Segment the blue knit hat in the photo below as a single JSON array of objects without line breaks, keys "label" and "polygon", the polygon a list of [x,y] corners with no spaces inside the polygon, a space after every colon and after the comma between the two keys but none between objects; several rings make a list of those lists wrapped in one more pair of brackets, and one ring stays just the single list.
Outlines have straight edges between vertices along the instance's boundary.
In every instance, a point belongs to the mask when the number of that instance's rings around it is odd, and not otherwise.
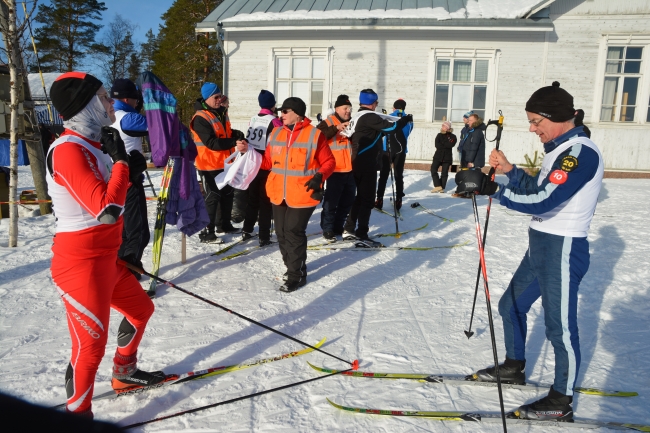
[{"label": "blue knit hat", "polygon": [[470,111],[466,112],[463,116],[463,118],[468,118],[472,115],[475,114],[474,111]]},{"label": "blue knit hat", "polygon": [[371,105],[378,100],[378,95],[371,89],[365,89],[360,92],[359,100],[361,105]]},{"label": "blue knit hat", "polygon": [[208,82],[207,82],[202,85],[201,90],[201,94],[204,100],[206,100],[210,97],[214,95],[214,94],[221,93],[221,91],[218,85],[214,83]]},{"label": "blue knit hat", "polygon": [[263,108],[269,109],[273,108],[276,104],[276,100],[274,96],[274,94],[269,91],[265,90],[261,90],[261,91],[258,97],[258,102],[260,107]]}]

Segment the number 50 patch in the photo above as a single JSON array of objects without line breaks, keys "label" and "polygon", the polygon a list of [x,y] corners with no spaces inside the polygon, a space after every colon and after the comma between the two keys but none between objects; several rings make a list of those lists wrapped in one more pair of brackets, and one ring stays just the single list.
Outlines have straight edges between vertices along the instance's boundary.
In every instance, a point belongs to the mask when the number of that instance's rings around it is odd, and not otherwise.
[{"label": "number 50 patch", "polygon": [[549,176],[549,181],[552,183],[559,185],[565,183],[568,178],[568,174],[564,171],[560,170],[554,170]]}]

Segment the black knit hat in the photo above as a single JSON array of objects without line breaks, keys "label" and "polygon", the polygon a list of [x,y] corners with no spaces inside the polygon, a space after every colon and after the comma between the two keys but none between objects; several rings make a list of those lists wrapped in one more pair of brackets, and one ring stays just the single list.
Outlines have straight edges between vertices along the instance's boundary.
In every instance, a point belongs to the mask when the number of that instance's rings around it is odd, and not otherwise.
[{"label": "black knit hat", "polygon": [[401,99],[396,100],[393,105],[394,108],[400,110],[405,110],[406,106],[406,101],[400,98]]},{"label": "black knit hat", "polygon": [[543,87],[534,92],[526,104],[525,110],[529,112],[538,114],[548,119],[553,122],[565,122],[575,117],[575,110],[573,104],[573,97],[565,90],[560,87],[560,82],[554,81],[551,86]]},{"label": "black knit hat", "polygon": [[54,106],[64,120],[68,120],[73,117],[83,109],[90,101],[102,85],[102,82],[90,74],[79,72],[68,72],[59,76],[52,85],[50,89],[50,96]]},{"label": "black knit hat", "polygon": [[347,105],[352,106],[352,104],[349,99],[348,95],[343,94],[338,96],[334,106],[335,108],[341,106]]},{"label": "black knit hat", "polygon": [[140,98],[140,93],[135,84],[131,80],[123,78],[115,80],[110,90],[110,97],[118,99],[123,99],[127,98],[138,99]]},{"label": "black knit hat", "polygon": [[279,108],[279,112],[285,109],[290,109],[298,115],[304,117],[306,113],[306,106],[303,100],[297,97],[290,97],[284,100],[283,105]]}]

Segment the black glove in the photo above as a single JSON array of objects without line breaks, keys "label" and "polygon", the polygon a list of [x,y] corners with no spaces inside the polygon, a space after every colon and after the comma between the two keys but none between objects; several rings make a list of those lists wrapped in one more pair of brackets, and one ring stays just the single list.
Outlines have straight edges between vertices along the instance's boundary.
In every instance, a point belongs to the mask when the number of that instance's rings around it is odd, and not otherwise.
[{"label": "black glove", "polygon": [[245,135],[242,131],[236,130],[232,130],[232,138],[233,138],[237,140],[243,140],[245,139]]},{"label": "black glove", "polygon": [[139,180],[139,178],[143,172],[147,169],[147,165],[146,158],[140,152],[136,150],[132,150],[129,155],[128,166],[129,164],[129,177],[132,184]]},{"label": "black glove", "polygon": [[123,140],[121,138],[119,133],[116,129],[109,126],[104,126],[101,130],[101,136],[100,143],[102,144],[101,148],[102,152],[109,155],[114,163],[121,161],[128,162],[128,157]]},{"label": "black glove", "polygon": [[313,191],[310,196],[312,199],[320,201],[323,197],[321,185],[322,185],[322,173],[317,173],[308,181],[303,185],[307,187],[306,191],[312,190]]},{"label": "black glove", "polygon": [[136,113],[140,113],[143,108],[144,104],[143,98],[141,94],[140,95],[139,97],[138,97],[136,106],[134,108],[136,112]]},{"label": "black glove", "polygon": [[400,118],[397,122],[397,126],[400,128],[402,128],[406,126],[409,123],[413,122],[413,116],[410,114]]},{"label": "black glove", "polygon": [[455,179],[457,185],[456,194],[467,194],[490,195],[494,194],[498,188],[498,184],[492,181],[488,175],[484,174],[479,170],[461,170],[456,174]]}]

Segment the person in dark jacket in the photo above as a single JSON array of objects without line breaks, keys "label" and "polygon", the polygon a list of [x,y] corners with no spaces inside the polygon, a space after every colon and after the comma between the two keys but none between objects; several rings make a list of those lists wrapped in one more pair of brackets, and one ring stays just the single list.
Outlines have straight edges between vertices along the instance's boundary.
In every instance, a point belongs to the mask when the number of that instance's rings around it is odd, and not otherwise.
[{"label": "person in dark jacket", "polygon": [[190,123],[190,128],[194,142],[197,146],[198,154],[195,163],[203,182],[205,193],[206,206],[210,219],[209,226],[199,235],[201,242],[220,242],[214,231],[230,233],[237,231],[231,224],[231,215],[233,204],[233,195],[234,189],[228,185],[220,190],[216,186],[215,177],[223,171],[225,159],[233,153],[236,141],[244,138],[244,134],[240,131],[231,129],[226,106],[222,105],[223,96],[218,86],[214,83],[206,82],[201,89],[202,98],[197,99],[194,106],[196,113]]},{"label": "person in dark jacket", "polygon": [[[452,133],[453,131],[451,122],[446,121],[442,123],[441,132],[436,136],[435,143],[436,150],[434,154],[431,169],[431,174],[434,186],[434,189],[431,190],[432,193],[444,193],[448,177],[448,172],[453,160],[452,148],[457,144],[457,137]],[[438,176],[438,168],[442,166],[441,177]]]},{"label": "person in dark jacket", "polygon": [[463,121],[464,125],[460,132],[458,148],[457,149],[461,169],[462,168],[466,168],[466,163],[462,159],[462,153],[464,142],[468,135],[469,131],[472,128],[469,124],[469,117],[475,112],[471,111],[467,111],[463,116]]},{"label": "person in dark jacket", "polygon": [[343,239],[357,239],[373,244],[368,236],[370,215],[374,206],[377,182],[377,167],[382,143],[381,140],[384,135],[398,128],[402,128],[412,121],[412,115],[406,115],[396,122],[392,122],[375,113],[378,103],[378,95],[371,89],[365,89],[360,92],[360,107],[358,112],[350,122],[348,130],[351,135],[351,149],[352,169],[357,189],[356,197],[345,225]]},{"label": "person in dark jacket", "polygon": [[[392,163],[395,185],[395,207],[398,211],[402,205],[402,199],[405,195],[403,191],[404,187],[403,176],[406,154],[408,151],[407,144],[408,138],[413,129],[413,123],[408,123],[402,128],[397,128],[384,139],[384,147],[381,159],[382,163],[378,183],[377,194],[377,198],[375,202],[375,207],[379,209],[383,209],[383,198]],[[389,115],[398,117],[402,117],[406,115],[405,111],[406,103],[403,99],[399,99],[393,103],[393,112]]]},{"label": "person in dark jacket", "polygon": [[469,118],[469,124],[471,128],[468,133],[468,135],[463,144],[462,159],[466,164],[467,168],[481,169],[485,164],[485,141],[484,132],[486,127],[481,118],[477,114],[472,114]]}]

